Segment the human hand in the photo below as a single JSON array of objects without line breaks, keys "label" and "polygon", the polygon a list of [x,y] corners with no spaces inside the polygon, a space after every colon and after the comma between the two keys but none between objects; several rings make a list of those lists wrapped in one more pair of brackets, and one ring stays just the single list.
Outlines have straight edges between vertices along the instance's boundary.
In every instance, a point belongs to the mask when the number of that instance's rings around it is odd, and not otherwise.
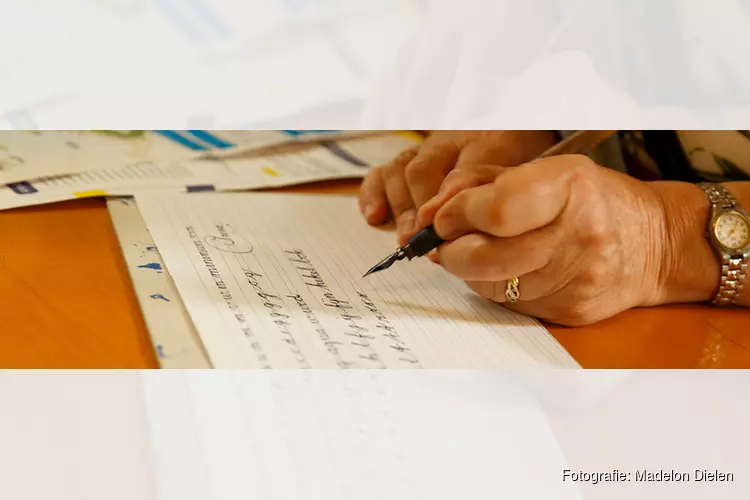
[{"label": "human hand", "polygon": [[417,230],[416,220],[417,210],[437,193],[447,175],[454,170],[466,170],[480,164],[514,166],[532,159],[556,143],[556,137],[552,132],[540,131],[436,131],[421,144],[405,151],[387,165],[371,170],[365,178],[361,187],[359,201],[361,211],[370,225],[378,225],[391,221],[395,222],[400,244],[404,244]]},{"label": "human hand", "polygon": [[[596,165],[585,156],[567,155],[539,160],[511,169],[497,169],[495,181],[457,172],[443,188],[445,193],[422,208],[418,217],[424,226],[433,223],[436,231],[446,241],[438,250],[438,260],[445,269],[464,280],[474,291],[515,311],[560,324],[574,326],[592,323],[633,307],[652,305],[660,294],[660,281],[666,246],[664,209],[657,191],[649,184]],[[506,282],[518,276],[520,296],[517,302],[506,303]]]}]

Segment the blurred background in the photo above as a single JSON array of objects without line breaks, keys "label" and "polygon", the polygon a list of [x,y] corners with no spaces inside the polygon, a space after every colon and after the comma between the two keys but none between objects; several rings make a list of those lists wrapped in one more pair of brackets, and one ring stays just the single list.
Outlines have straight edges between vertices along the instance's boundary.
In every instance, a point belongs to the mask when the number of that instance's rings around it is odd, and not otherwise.
[{"label": "blurred background", "polygon": [[179,128],[337,128],[358,126],[366,91],[390,65],[420,16],[420,0],[26,0],[13,2],[1,0],[0,35],[0,129],[91,128],[94,124],[116,128],[142,128],[144,115],[152,125],[168,123]]},{"label": "blurred background", "polygon": [[746,128],[750,115],[750,0],[459,0],[0,0],[0,129],[140,129],[144,128],[195,129],[254,128],[279,129],[409,129],[464,128],[627,129]]}]

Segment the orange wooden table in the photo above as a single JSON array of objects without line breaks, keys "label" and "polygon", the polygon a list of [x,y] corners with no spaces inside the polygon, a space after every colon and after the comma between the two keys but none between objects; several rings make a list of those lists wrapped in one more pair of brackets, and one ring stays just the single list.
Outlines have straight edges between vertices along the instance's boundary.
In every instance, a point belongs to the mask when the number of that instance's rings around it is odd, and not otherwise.
[{"label": "orange wooden table", "polygon": [[[0,212],[0,368],[153,368],[158,366],[104,200],[88,199],[66,203]],[[548,325],[549,330],[585,368],[750,368],[750,310],[718,310],[701,306],[678,306],[629,311],[609,320],[584,328],[562,328]],[[295,189],[310,192],[353,192],[357,187],[351,183],[334,183]]]}]

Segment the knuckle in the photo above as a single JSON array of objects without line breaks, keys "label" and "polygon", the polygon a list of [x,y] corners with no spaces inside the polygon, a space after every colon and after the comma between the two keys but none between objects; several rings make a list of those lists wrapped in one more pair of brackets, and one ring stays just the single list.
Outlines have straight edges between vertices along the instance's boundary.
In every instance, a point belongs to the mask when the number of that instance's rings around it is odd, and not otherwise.
[{"label": "knuckle", "polygon": [[446,184],[450,182],[455,182],[466,177],[471,174],[465,170],[459,169],[454,169],[446,174],[445,179]]},{"label": "knuckle", "polygon": [[569,155],[569,160],[566,164],[566,168],[575,175],[586,176],[594,172],[596,165],[594,161],[586,155],[578,154]]},{"label": "knuckle", "polygon": [[403,227],[412,226],[414,222],[415,216],[415,212],[413,208],[409,207],[406,207],[401,210],[400,209],[396,222],[399,227]]},{"label": "knuckle", "polygon": [[528,193],[525,195],[532,198],[541,200],[548,197],[553,194],[553,190],[557,187],[550,183],[544,182],[532,182],[528,187]]},{"label": "knuckle", "polygon": [[408,213],[412,208],[412,204],[410,199],[403,198],[399,197],[390,197],[389,200],[390,206],[393,213],[396,218],[396,223],[400,226],[404,226],[407,222]]},{"label": "knuckle", "polygon": [[573,185],[577,185],[591,184],[598,173],[599,169],[595,162],[585,155],[575,154],[569,157],[566,162],[562,165],[563,173],[568,175]]},{"label": "knuckle", "polygon": [[468,172],[482,172],[486,171],[491,168],[491,167],[486,164],[473,162],[461,162],[457,169]]},{"label": "knuckle", "polygon": [[491,226],[495,228],[503,228],[507,226],[509,222],[509,219],[507,211],[503,202],[497,201],[490,206],[488,212],[488,221]]},{"label": "knuckle", "polygon": [[417,182],[426,177],[430,176],[433,172],[432,162],[431,162],[426,158],[415,158],[406,165],[404,172],[406,178],[409,183]]},{"label": "knuckle", "polygon": [[443,190],[450,191],[456,191],[479,185],[479,181],[478,174],[475,172],[463,170],[451,170],[443,181]]},{"label": "knuckle", "polygon": [[419,151],[419,146],[415,146],[407,149],[401,152],[390,164],[394,164],[405,165],[409,162],[416,157]]},{"label": "knuckle", "polygon": [[554,262],[554,256],[557,249],[552,245],[530,245],[519,247],[519,254],[524,260],[526,264],[531,271],[536,271],[545,269],[548,270]]},{"label": "knuckle", "polygon": [[509,264],[500,258],[495,248],[488,244],[483,237],[477,235],[475,236],[466,236],[466,238],[471,238],[471,245],[464,254],[459,257],[463,260],[465,270],[466,278],[479,281],[497,283],[510,277],[509,270]]},{"label": "knuckle", "polygon": [[591,250],[599,252],[605,250],[611,243],[611,238],[609,232],[610,228],[610,224],[604,216],[596,214],[588,218],[586,230],[582,235],[582,246],[587,250]]},{"label": "knuckle", "polygon": [[597,264],[592,262],[580,271],[575,278],[577,287],[582,290],[591,290],[598,287],[606,276],[607,272],[601,264]]},{"label": "knuckle", "polygon": [[474,235],[470,235],[465,237],[467,238],[467,246],[465,254],[460,257],[464,262],[464,266],[468,274],[481,280],[488,269],[489,256],[486,248],[481,238]]},{"label": "knuckle", "polygon": [[402,164],[396,161],[392,161],[392,162],[380,167],[380,171],[384,179],[392,177],[400,172],[403,168]]},{"label": "knuckle", "polygon": [[412,147],[403,151],[397,156],[392,160],[379,168],[383,171],[389,175],[399,171],[403,170],[408,163],[417,155],[418,150],[416,147]]}]

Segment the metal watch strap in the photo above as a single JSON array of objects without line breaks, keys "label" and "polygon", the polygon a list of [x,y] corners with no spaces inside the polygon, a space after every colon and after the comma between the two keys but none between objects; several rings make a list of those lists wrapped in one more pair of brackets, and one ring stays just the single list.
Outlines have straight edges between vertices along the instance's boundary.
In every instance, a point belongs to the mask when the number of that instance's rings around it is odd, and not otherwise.
[{"label": "metal watch strap", "polygon": [[[748,267],[748,260],[746,254],[729,255],[721,250],[720,254],[721,262],[721,272],[719,289],[713,300],[713,305],[726,306],[733,305],[743,289]],[[720,184],[708,183],[702,183],[698,185],[703,189],[712,205],[712,218],[717,209],[729,209],[738,208],[736,200],[732,194]]]},{"label": "metal watch strap", "polygon": [[712,205],[717,205],[722,208],[729,209],[736,207],[736,200],[730,192],[720,184],[710,183],[700,183],[699,186],[704,190]]}]

